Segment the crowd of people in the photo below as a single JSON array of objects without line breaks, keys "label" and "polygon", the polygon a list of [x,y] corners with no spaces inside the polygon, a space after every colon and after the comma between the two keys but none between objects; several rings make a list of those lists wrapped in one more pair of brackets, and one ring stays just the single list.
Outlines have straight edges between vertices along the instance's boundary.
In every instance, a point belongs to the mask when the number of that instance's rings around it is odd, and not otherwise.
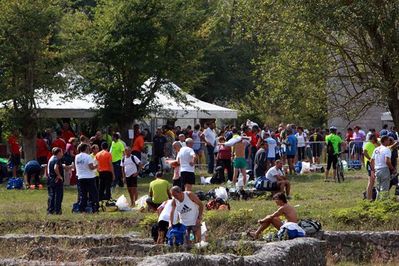
[{"label": "crowd of people", "polygon": [[[138,198],[138,178],[144,166],[144,160],[149,159],[149,169],[155,173],[155,179],[150,184],[146,202],[149,210],[159,212],[159,242],[164,241],[167,229],[177,223],[176,212],[180,220],[195,237],[196,242],[200,237],[200,228],[204,206],[192,190],[196,180],[196,167],[207,165],[208,174],[218,174],[222,183],[229,180],[235,185],[241,175],[242,181],[239,189],[244,189],[247,182],[247,170],[251,171],[254,178],[266,177],[266,187],[274,191],[276,203],[280,208],[276,213],[259,220],[260,228],[248,234],[255,238],[267,227],[272,224],[278,229],[282,225],[278,217],[282,213],[291,222],[297,221],[296,212],[286,203],[290,197],[291,185],[287,176],[295,173],[294,166],[298,161],[306,161],[315,164],[321,164],[324,156],[327,164],[325,175],[326,181],[330,180],[330,169],[334,169],[335,177],[338,157],[345,152],[351,160],[364,160],[364,165],[368,171],[369,178],[366,195],[369,200],[373,200],[373,189],[377,184],[377,192],[380,198],[393,187],[392,176],[396,175],[398,134],[394,128],[389,129],[386,124],[380,132],[371,129],[366,133],[360,127],[348,128],[344,135],[333,126],[327,129],[314,128],[310,130],[291,124],[286,125],[280,124],[276,130],[266,126],[261,128],[258,124],[249,121],[240,127],[228,126],[218,130],[213,122],[183,128],[168,126],[158,128],[152,138],[148,130],[141,130],[139,125],[134,125],[134,133],[130,144],[125,143],[118,132],[109,131],[105,132],[97,131],[92,137],[76,136],[68,123],[64,123],[62,129],[57,131],[55,137],[47,131],[43,134],[38,134],[36,159],[25,163],[25,174],[28,185],[38,186],[44,167],[47,178],[48,200],[48,214],[62,214],[64,184],[77,185],[78,191],[77,201],[80,212],[98,212],[100,201],[112,199],[112,188],[126,186],[132,208]],[[21,162],[21,151],[18,140],[18,133],[14,132],[8,139],[10,155],[9,161],[14,177]],[[167,165],[173,169],[172,188],[163,175]],[[146,144],[152,143],[151,158],[143,158],[148,151]]]}]

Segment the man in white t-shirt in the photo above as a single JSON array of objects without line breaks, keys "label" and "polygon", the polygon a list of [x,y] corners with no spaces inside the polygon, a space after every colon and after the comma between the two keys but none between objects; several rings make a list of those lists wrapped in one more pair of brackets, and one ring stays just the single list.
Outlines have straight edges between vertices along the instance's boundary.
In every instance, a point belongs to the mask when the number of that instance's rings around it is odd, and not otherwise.
[{"label": "man in white t-shirt", "polygon": [[[90,155],[90,147],[87,143],[83,143],[78,146],[78,152],[80,153],[75,156],[75,161],[76,173],[78,178],[79,188],[79,204],[81,212],[85,212],[89,211],[86,207],[91,207],[92,212],[98,212],[98,192],[95,179],[96,175],[95,170],[97,166],[94,163],[94,159]],[[91,202],[92,206],[88,206],[88,199]]]},{"label": "man in white t-shirt", "polygon": [[274,189],[284,193],[285,192],[287,196],[287,198],[290,198],[290,183],[284,174],[283,169],[283,165],[282,161],[278,160],[277,160],[274,166],[269,169],[266,174],[266,178],[270,184],[270,186],[268,183],[268,187],[270,187],[272,191]]},{"label": "man in white t-shirt", "polygon": [[141,162],[136,156],[132,154],[132,150],[131,147],[126,147],[125,150],[125,154],[121,161],[122,173],[122,175],[123,179],[126,184],[127,188],[131,201],[131,206],[134,207],[135,203],[138,198],[137,183],[139,173],[142,167],[142,163]]},{"label": "man in white t-shirt", "polygon": [[381,139],[381,146],[377,147],[373,152],[371,159],[371,177],[375,176],[377,181],[377,186],[378,198],[381,198],[385,192],[387,197],[390,187],[390,180],[391,174],[395,174],[397,172],[394,168],[391,163],[391,159],[392,151],[387,147],[389,144],[389,137],[384,135]]},{"label": "man in white t-shirt", "polygon": [[186,141],[186,147],[182,147],[177,155],[177,159],[178,163],[180,166],[180,177],[185,190],[186,191],[192,191],[192,185],[196,184],[195,183],[195,166],[196,155],[193,149],[192,148],[194,144],[194,142],[191,138],[187,138]]},{"label": "man in white t-shirt", "polygon": [[216,135],[214,131],[215,124],[212,122],[208,124],[207,125],[206,123],[207,127],[203,134],[205,139],[207,149],[208,157],[208,172],[209,174],[213,174],[214,168],[214,164],[215,160],[214,158],[215,154],[214,154],[216,142]]},{"label": "man in white t-shirt", "polygon": [[269,132],[265,132],[265,141],[267,145],[267,152],[268,150],[266,165],[266,169],[268,169],[274,166],[276,154],[276,150],[277,144],[276,140],[272,138]]}]

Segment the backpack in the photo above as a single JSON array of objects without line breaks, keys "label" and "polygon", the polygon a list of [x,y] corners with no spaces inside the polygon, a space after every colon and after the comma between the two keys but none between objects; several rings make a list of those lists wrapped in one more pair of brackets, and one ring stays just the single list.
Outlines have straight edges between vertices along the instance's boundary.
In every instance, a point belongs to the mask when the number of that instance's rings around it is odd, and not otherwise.
[{"label": "backpack", "polygon": [[170,246],[179,246],[184,244],[184,240],[186,232],[186,226],[182,224],[175,224],[177,225],[173,225],[172,228],[169,229],[166,235],[168,244]]},{"label": "backpack", "polygon": [[116,205],[116,200],[112,199],[108,200],[104,200],[100,201],[100,210],[104,211],[105,212],[114,212],[118,210],[118,207]]},{"label": "backpack", "polygon": [[254,186],[256,190],[261,191],[271,191],[272,189],[272,184],[265,176],[261,176],[256,179],[255,182]]},{"label": "backpack", "polygon": [[327,141],[327,153],[329,156],[333,156],[334,154],[334,150],[333,145],[331,141]]},{"label": "backpack", "polygon": [[307,235],[316,233],[316,232],[320,231],[322,227],[321,223],[315,220],[311,219],[303,219],[305,220],[300,220],[298,223],[299,226],[305,231]]},{"label": "backpack", "polygon": [[[131,156],[130,157],[132,161],[136,166],[137,171],[139,172],[140,170],[139,166],[136,162],[134,158],[136,157],[138,159],[135,155],[131,154]],[[126,162],[125,161],[125,157],[122,158],[122,163]]]},{"label": "backpack", "polygon": [[7,187],[5,187],[9,190],[12,189],[22,189],[23,187],[23,179],[21,178],[15,177],[17,178],[10,178],[7,184]]}]

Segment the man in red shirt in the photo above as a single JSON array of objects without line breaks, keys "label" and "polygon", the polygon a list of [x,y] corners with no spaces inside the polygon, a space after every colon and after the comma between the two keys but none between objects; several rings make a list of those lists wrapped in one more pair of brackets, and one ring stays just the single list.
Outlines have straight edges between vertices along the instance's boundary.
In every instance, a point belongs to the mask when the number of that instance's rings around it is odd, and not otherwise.
[{"label": "man in red shirt", "polygon": [[19,135],[17,130],[15,129],[12,134],[8,137],[8,142],[10,154],[10,162],[12,167],[13,177],[15,178],[17,175],[17,170],[19,167],[21,162],[20,153],[20,146],[18,142],[18,137]]},{"label": "man in red shirt", "polygon": [[39,133],[37,134],[36,147],[36,158],[40,165],[41,164],[47,164],[47,160],[49,153],[49,151],[48,146],[46,142],[43,138],[41,133]]},{"label": "man in red shirt", "polygon": [[72,138],[75,138],[76,137],[72,130],[71,131],[69,123],[65,122],[63,123],[63,127],[61,131],[61,135],[62,139],[66,140],[64,141],[68,141]]},{"label": "man in red shirt", "polygon": [[52,145],[52,149],[53,148],[57,147],[62,149],[63,152],[67,151],[66,150],[66,141],[62,138],[61,134],[62,135],[61,131],[57,131],[57,139],[53,141]]}]

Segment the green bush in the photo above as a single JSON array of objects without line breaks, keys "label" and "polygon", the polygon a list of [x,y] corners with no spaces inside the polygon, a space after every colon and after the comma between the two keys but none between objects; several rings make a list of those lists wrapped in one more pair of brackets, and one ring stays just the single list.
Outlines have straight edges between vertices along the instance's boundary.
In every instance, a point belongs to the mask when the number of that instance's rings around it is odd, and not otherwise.
[{"label": "green bush", "polygon": [[383,223],[389,222],[397,218],[396,214],[399,210],[399,203],[390,199],[385,200],[377,201],[374,202],[364,201],[359,202],[353,207],[334,210],[332,211],[331,218],[337,222],[347,225],[363,225],[361,224],[377,225]]}]

